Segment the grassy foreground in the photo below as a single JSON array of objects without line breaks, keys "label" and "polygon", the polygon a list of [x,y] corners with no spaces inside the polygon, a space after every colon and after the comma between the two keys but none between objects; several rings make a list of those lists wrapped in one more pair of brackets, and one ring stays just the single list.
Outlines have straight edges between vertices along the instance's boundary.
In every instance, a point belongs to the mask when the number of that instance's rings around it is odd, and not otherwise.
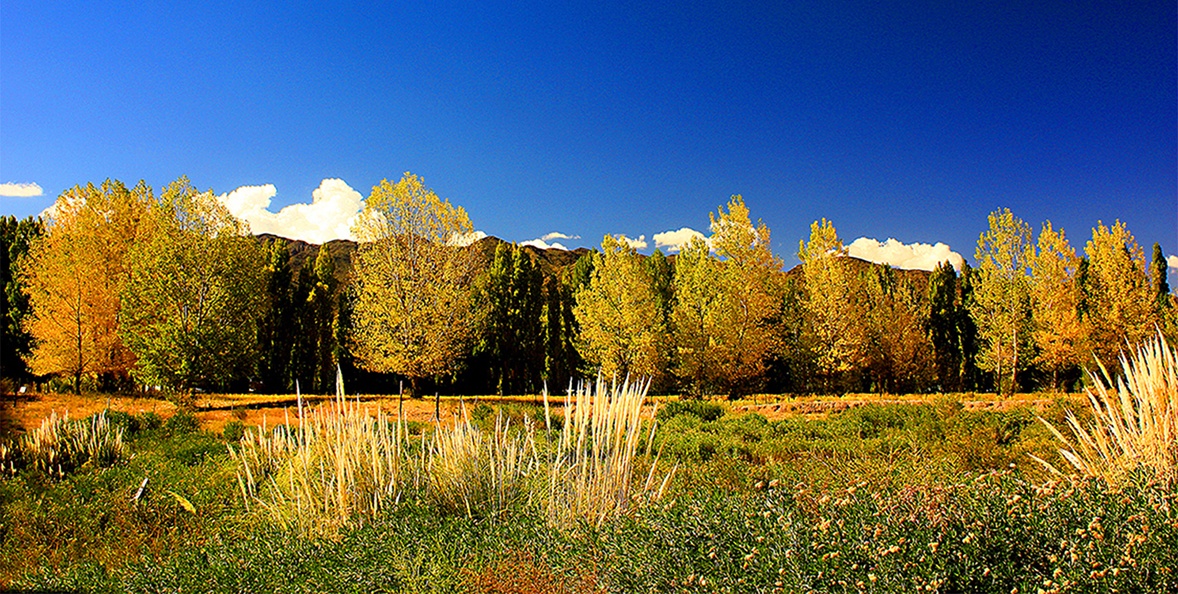
[{"label": "grassy foreground", "polygon": [[[148,416],[112,415],[109,423],[122,427],[126,452],[113,462],[76,458],[77,464],[60,472],[28,463],[10,465],[0,484],[0,587],[90,591],[463,592],[897,592],[1178,591],[1178,515],[1173,488],[1138,473],[1112,487],[1097,479],[1074,481],[1052,477],[1030,454],[1066,469],[1056,439],[1035,415],[1063,428],[1075,403],[992,411],[967,411],[953,399],[927,403],[861,406],[821,418],[789,417],[774,422],[756,414],[732,414],[717,403],[664,404],[653,439],[637,446],[629,481],[645,482],[655,453],[660,452],[659,469],[676,468],[661,498],[634,502],[604,519],[545,514],[544,502],[511,496],[484,513],[438,496],[436,481],[414,491],[411,479],[375,513],[353,516],[321,534],[275,520],[274,499],[243,499],[239,463],[229,455],[228,444],[240,447],[241,427],[205,433],[183,414],[164,422]],[[542,407],[515,404],[471,410],[469,428],[494,437],[497,426],[541,444],[558,444],[567,433],[561,418],[547,420]],[[429,448],[435,429],[416,427],[422,434],[406,435],[405,449]],[[572,465],[556,477],[578,476]],[[536,471],[548,484],[555,475]]]}]

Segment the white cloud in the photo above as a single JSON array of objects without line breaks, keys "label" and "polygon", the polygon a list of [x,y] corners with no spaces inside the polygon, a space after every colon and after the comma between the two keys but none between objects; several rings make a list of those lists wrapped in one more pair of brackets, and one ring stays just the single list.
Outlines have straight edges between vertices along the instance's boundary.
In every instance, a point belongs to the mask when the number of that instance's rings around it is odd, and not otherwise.
[{"label": "white cloud", "polygon": [[16,183],[10,182],[8,183],[0,183],[0,196],[9,197],[35,197],[43,195],[43,190],[37,183]]},{"label": "white cloud", "polygon": [[550,241],[554,239],[564,239],[567,240],[578,239],[582,238],[578,235],[570,235],[559,232],[554,231],[543,235],[540,239],[544,241]]},{"label": "white cloud", "polygon": [[1172,255],[1167,257],[1167,263],[1169,268],[1174,269],[1178,269],[1178,256]]},{"label": "white cloud", "polygon": [[707,237],[702,233],[687,227],[683,227],[678,230],[664,232],[655,234],[653,238],[656,247],[666,247],[669,253],[674,253],[679,252],[682,247],[686,245],[692,240],[697,238],[707,242]]},{"label": "white cloud", "polygon": [[[545,240],[556,238],[549,236],[556,235],[560,236],[562,234],[553,234],[551,233],[540,238],[525,241],[518,244],[521,246],[531,246],[540,249],[556,249],[568,251],[567,247],[560,243],[556,242],[550,244]],[[560,238],[571,239],[575,237],[561,236]]]},{"label": "white cloud", "polygon": [[464,234],[454,234],[448,243],[451,245],[455,245],[461,247],[465,247],[487,237],[487,233],[477,230],[470,233]]},{"label": "white cloud", "polygon": [[623,234],[621,234],[614,236],[620,241],[625,242],[631,248],[637,250],[646,248],[648,244],[645,240],[645,235],[641,235],[636,239],[632,239]]},{"label": "white cloud", "polygon": [[919,243],[905,244],[891,238],[882,243],[872,238],[860,237],[847,247],[848,255],[875,263],[885,264],[902,269],[910,270],[912,269],[933,271],[940,262],[949,261],[956,270],[960,270],[964,263],[963,256],[950,250],[949,246],[939,242],[933,245]]},{"label": "white cloud", "polygon": [[312,203],[296,203],[285,207],[276,213],[268,210],[272,199],[278,192],[273,184],[258,186],[243,186],[218,198],[233,215],[248,222],[253,234],[269,233],[288,238],[319,244],[338,239],[355,239],[351,231],[352,226],[363,207],[363,196],[340,179],[324,179],[317,189],[312,192]]}]

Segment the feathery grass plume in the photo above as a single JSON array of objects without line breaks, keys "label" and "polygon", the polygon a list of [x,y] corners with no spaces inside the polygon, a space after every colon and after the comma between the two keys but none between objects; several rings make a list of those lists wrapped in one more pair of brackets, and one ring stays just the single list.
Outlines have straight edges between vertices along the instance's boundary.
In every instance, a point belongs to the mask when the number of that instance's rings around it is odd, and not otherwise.
[{"label": "feathery grass plume", "polygon": [[336,398],[327,406],[306,413],[299,393],[297,429],[292,429],[289,423],[280,430],[251,432],[230,453],[239,464],[238,479],[244,498],[263,505],[282,525],[295,526],[305,532],[331,532],[350,523],[354,517],[371,517],[400,496],[409,477],[403,449],[403,423],[398,419],[395,427],[378,408],[375,419],[356,402],[349,401],[344,394],[342,376],[337,368]]},{"label": "feathery grass plume", "polygon": [[18,445],[19,457],[25,466],[41,470],[52,476],[62,477],[65,473],[88,463],[94,466],[109,466],[125,456],[127,449],[124,439],[124,429],[111,423],[107,418],[105,411],[83,420],[70,420],[68,413],[60,417],[53,411],[50,416],[44,419],[39,427],[22,437]]},{"label": "feathery grass plume", "polygon": [[507,511],[515,504],[526,500],[528,495],[527,479],[538,466],[534,433],[529,425],[522,431],[510,432],[510,424],[501,413],[497,416],[494,430],[488,434],[472,424],[464,406],[461,417],[456,416],[452,428],[437,427],[432,437],[425,445],[422,455],[421,489],[426,500],[444,510],[473,516],[486,514],[493,515]]},{"label": "feathery grass plume", "polygon": [[[1156,337],[1139,346],[1131,356],[1121,355],[1122,374],[1114,381],[1106,368],[1101,365],[1101,376],[1091,373],[1094,387],[1087,390],[1095,421],[1087,428],[1069,411],[1067,419],[1076,443],[1074,449],[1060,449],[1061,455],[1082,474],[1102,478],[1111,485],[1122,484],[1132,471],[1142,467],[1151,471],[1158,480],[1169,486],[1178,486],[1178,355],[1159,332]],[[1057,438],[1065,443],[1070,443],[1061,432],[1045,420],[1040,419]],[[1059,473],[1051,464],[1036,458],[1050,470]]]},{"label": "feathery grass plume", "polygon": [[[565,525],[571,520],[592,520],[598,527],[612,516],[625,511],[639,498],[657,499],[661,497],[673,473],[668,473],[661,482],[656,480],[657,456],[651,463],[649,473],[638,491],[634,491],[633,478],[636,457],[641,443],[641,413],[650,381],[605,382],[599,375],[595,383],[583,383],[565,397],[565,418],[555,453],[548,463],[548,485],[545,493],[548,519],[555,525]],[[648,453],[655,426],[652,420],[647,448]],[[544,400],[548,419],[548,400],[545,392]]]}]

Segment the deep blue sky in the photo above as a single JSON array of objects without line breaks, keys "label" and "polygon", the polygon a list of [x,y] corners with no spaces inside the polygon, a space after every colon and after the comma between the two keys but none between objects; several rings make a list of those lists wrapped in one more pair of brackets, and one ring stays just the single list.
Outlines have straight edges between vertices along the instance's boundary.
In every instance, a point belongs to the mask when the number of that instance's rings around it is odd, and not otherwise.
[{"label": "deep blue sky", "polygon": [[649,9],[597,1],[525,5],[429,3],[423,6],[347,3],[302,7],[298,2],[98,3],[6,0],[0,7],[0,182],[38,183],[46,194],[39,198],[1,198],[0,214],[34,215],[67,186],[111,177],[160,186],[183,174],[221,194],[243,185],[274,184],[279,192],[271,208],[306,201],[323,178],[340,178],[365,195],[381,179],[414,171],[442,195],[467,208],[478,230],[517,242],[555,231],[583,236],[567,245],[595,245],[607,231],[636,237],[687,226],[707,232],[707,215],[737,192],[773,230],[774,250],[789,262],[813,219],[830,217],[846,242],[861,236],[947,244],[970,260],[989,211],[1006,205],[1035,228],[1048,217],[1081,248],[1096,221],[1122,219],[1147,250],[1156,240],[1171,254],[1178,252],[1178,30],[1175,2],[921,2],[892,7],[880,2],[674,3]]}]

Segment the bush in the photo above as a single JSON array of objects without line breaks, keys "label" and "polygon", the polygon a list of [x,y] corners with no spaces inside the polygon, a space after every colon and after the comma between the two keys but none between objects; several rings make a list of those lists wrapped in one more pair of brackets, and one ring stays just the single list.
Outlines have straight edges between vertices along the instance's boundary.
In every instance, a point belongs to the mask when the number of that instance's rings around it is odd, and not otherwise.
[{"label": "bush", "polygon": [[196,432],[200,430],[199,422],[191,412],[180,410],[164,423],[164,431],[170,435],[181,435]]},{"label": "bush", "polygon": [[229,442],[239,442],[245,433],[245,425],[239,420],[233,420],[226,423],[222,432],[224,439]]},{"label": "bush", "polygon": [[693,415],[704,421],[715,421],[724,415],[724,409],[719,403],[697,400],[673,400],[664,404],[656,414],[658,421],[666,421],[677,416],[688,414]]}]

